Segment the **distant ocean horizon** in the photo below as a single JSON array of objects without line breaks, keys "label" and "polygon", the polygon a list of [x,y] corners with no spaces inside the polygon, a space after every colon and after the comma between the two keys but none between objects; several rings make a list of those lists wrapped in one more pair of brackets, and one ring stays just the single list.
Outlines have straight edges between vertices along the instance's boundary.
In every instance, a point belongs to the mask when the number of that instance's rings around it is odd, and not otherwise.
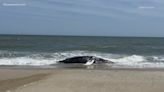
[{"label": "distant ocean horizon", "polygon": [[164,38],[164,36],[134,36],[132,35],[133,36],[124,35],[126,36],[122,35],[70,35],[66,34],[68,35],[62,34],[0,34],[0,36],[64,36],[71,37],[69,36],[74,37],[126,37],[139,38]]},{"label": "distant ocean horizon", "polygon": [[22,65],[31,66],[48,66],[53,64],[58,64],[58,61],[68,58],[76,56],[94,56],[109,60],[113,62],[114,62],[114,66],[125,67],[146,68],[144,67],[159,68],[164,68],[164,38],[162,37],[122,37],[116,36],[118,37],[110,36],[73,36],[57,35],[59,36],[53,35],[9,35],[4,34],[0,35],[0,65],[11,65],[24,66]]}]

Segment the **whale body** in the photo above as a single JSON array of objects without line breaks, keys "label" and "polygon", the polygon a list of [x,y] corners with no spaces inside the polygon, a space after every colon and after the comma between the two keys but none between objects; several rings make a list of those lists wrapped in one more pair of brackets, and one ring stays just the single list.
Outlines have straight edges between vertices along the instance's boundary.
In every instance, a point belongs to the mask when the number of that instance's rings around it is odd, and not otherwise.
[{"label": "whale body", "polygon": [[93,56],[75,56],[77,57],[68,58],[64,60],[58,62],[63,63],[69,64],[70,63],[81,63],[89,65],[93,63],[114,63],[111,61],[107,60]]}]

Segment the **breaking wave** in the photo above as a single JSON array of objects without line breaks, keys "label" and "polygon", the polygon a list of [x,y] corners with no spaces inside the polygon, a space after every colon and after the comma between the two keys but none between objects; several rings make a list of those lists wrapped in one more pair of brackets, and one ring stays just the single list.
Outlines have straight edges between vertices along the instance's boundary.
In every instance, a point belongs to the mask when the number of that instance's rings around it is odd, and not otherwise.
[{"label": "breaking wave", "polygon": [[117,54],[105,53],[90,51],[70,51],[60,52],[50,53],[26,52],[14,52],[4,51],[0,51],[0,65],[21,65],[38,66],[44,66],[53,64],[57,64],[59,62],[57,61],[63,60],[67,58],[78,56],[94,56],[105,59],[109,60],[113,62],[114,62],[114,66],[134,67],[157,67],[164,68],[164,56],[160,55],[156,56],[155,55],[153,56],[135,55],[131,55]]}]

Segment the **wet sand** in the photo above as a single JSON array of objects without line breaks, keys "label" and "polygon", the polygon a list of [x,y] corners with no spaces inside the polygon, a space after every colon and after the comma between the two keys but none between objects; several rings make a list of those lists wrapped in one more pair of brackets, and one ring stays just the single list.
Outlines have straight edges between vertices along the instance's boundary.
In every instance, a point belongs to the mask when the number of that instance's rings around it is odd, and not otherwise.
[{"label": "wet sand", "polygon": [[31,70],[27,69],[27,70],[22,69],[24,70],[18,69],[0,69],[0,92],[10,92],[10,91],[15,89],[21,86],[25,86],[24,85],[39,81],[40,80],[44,79],[51,73],[49,73],[45,71]]},{"label": "wet sand", "polygon": [[52,92],[163,92],[164,88],[163,86],[164,84],[164,71],[162,70],[152,70],[144,69],[140,70],[132,69],[126,69],[120,70],[122,69],[102,70],[94,70],[74,69],[0,69],[0,92]]}]

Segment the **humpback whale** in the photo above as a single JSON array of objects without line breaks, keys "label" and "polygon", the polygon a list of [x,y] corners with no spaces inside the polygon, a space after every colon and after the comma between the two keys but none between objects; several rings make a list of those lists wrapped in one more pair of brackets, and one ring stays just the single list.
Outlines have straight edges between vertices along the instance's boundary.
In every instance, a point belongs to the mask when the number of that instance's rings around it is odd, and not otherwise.
[{"label": "humpback whale", "polygon": [[70,62],[70,64],[73,63],[81,63],[86,65],[90,65],[94,63],[114,63],[111,61],[107,60],[93,56],[78,56],[69,58],[66,59],[58,62],[63,63],[69,64]]}]

